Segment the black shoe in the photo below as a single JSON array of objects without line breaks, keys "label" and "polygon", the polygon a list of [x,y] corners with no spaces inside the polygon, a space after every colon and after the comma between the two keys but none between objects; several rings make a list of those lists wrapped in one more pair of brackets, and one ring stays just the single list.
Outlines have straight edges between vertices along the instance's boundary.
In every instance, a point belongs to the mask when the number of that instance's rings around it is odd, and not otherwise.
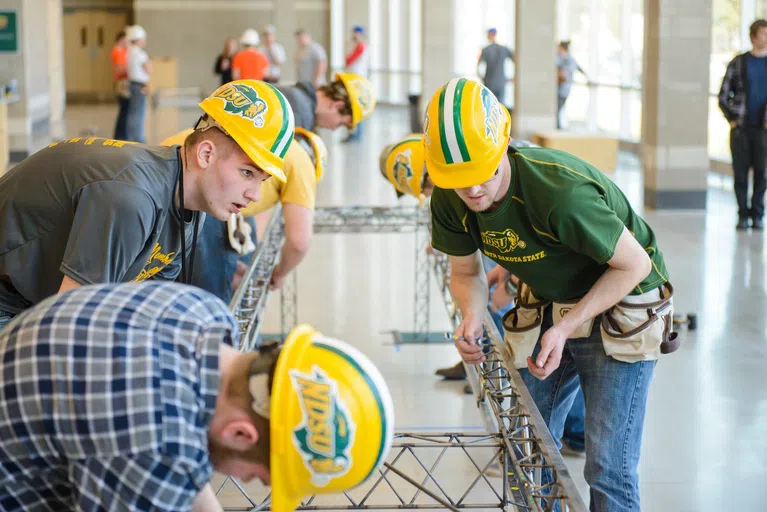
[{"label": "black shoe", "polygon": [[762,219],[760,218],[753,218],[752,221],[752,229],[756,230],[760,230],[760,231],[764,229],[764,224]]},{"label": "black shoe", "polygon": [[469,394],[469,395],[473,394],[473,390],[470,384],[466,383],[464,387],[464,394]]},{"label": "black shoe", "polygon": [[452,367],[439,369],[435,372],[437,376],[441,376],[447,380],[462,380],[466,378],[466,371],[464,366],[462,362],[459,362],[458,364]]},{"label": "black shoe", "polygon": [[749,228],[749,220],[746,218],[740,218],[736,226],[736,230],[745,230]]}]

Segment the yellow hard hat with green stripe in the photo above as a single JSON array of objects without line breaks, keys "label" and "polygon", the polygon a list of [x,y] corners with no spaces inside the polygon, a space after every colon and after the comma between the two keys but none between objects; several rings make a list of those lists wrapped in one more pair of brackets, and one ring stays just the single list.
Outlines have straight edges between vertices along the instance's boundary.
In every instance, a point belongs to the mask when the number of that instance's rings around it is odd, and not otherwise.
[{"label": "yellow hard hat with green stripe", "polygon": [[320,136],[315,133],[300,127],[296,127],[295,132],[295,139],[306,149],[310,150],[310,157],[315,166],[315,175],[317,183],[321,179],[328,164],[328,151],[324,142]]},{"label": "yellow hard hat with green stripe", "polygon": [[436,186],[446,189],[464,188],[481,184],[490,179],[495,172],[508,145],[510,130],[510,116],[505,107],[501,105],[491,91],[477,81],[456,77],[440,88],[433,96],[427,108],[424,123],[425,160],[429,176]]},{"label": "yellow hard hat with green stripe", "polygon": [[270,401],[270,459],[272,498],[271,511],[286,512],[294,510],[304,498],[323,493],[338,493],[352,489],[370,477],[383,463],[390,449],[394,434],[394,415],[391,395],[379,371],[369,359],[349,344],[323,336],[308,325],[302,325],[292,330],[281,351],[275,368]]},{"label": "yellow hard hat with green stripe", "polygon": [[420,199],[422,194],[425,175],[424,168],[423,134],[410,134],[405,138],[386,147],[382,152],[379,159],[381,173],[394,187],[399,194],[407,194]]},{"label": "yellow hard hat with green stripe", "polygon": [[196,129],[204,129],[215,126],[231,137],[258,167],[282,182],[287,181],[283,169],[283,160],[293,138],[295,125],[293,111],[282,93],[270,84],[255,80],[236,80],[220,87],[198,105],[209,117],[201,120]]}]

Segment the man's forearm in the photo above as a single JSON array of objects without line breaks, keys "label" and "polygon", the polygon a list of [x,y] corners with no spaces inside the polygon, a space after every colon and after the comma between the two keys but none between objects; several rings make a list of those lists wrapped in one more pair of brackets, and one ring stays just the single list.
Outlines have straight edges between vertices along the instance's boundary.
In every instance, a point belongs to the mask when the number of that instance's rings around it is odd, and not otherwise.
[{"label": "man's forearm", "polygon": [[192,512],[215,512],[223,510],[210,485],[211,484],[206,484],[205,486],[198,494],[192,505]]},{"label": "man's forearm", "polygon": [[475,275],[463,274],[451,274],[451,293],[463,317],[471,315],[482,319],[487,308],[489,294],[485,273],[481,271]]},{"label": "man's forearm", "polygon": [[298,266],[298,265],[304,258],[308,250],[304,250],[303,248],[298,248],[293,244],[286,240],[286,241],[282,249],[280,259],[275,270],[278,275],[285,276]]},{"label": "man's forearm", "polygon": [[647,274],[642,267],[634,269],[625,270],[609,267],[588,292],[567,314],[561,323],[561,327],[569,333],[573,332],[582,324],[598,315],[616,304],[640,283]]}]

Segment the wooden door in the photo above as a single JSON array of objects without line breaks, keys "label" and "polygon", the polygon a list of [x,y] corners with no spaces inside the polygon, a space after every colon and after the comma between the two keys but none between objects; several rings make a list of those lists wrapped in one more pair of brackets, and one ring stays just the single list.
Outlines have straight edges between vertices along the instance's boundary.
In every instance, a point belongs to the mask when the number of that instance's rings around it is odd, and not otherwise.
[{"label": "wooden door", "polygon": [[67,93],[74,93],[78,94],[92,92],[93,72],[91,44],[93,40],[93,35],[90,23],[90,15],[88,11],[77,10],[65,13],[63,17],[64,37],[65,80]]}]

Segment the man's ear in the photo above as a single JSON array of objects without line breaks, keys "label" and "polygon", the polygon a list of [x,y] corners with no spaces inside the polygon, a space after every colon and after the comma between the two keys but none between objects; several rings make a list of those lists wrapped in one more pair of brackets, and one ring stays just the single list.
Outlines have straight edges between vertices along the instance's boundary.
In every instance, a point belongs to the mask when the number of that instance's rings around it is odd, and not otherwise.
[{"label": "man's ear", "polygon": [[206,139],[199,142],[196,149],[197,163],[200,168],[205,169],[210,165],[213,155],[216,151],[216,145],[210,140]]},{"label": "man's ear", "polygon": [[334,110],[337,111],[341,112],[339,111],[344,108],[345,102],[340,100],[338,101],[334,101],[332,104]]},{"label": "man's ear", "polygon": [[259,438],[259,434],[255,425],[249,419],[239,419],[231,421],[222,428],[219,435],[219,441],[230,449],[241,452],[246,451],[256,444]]}]

